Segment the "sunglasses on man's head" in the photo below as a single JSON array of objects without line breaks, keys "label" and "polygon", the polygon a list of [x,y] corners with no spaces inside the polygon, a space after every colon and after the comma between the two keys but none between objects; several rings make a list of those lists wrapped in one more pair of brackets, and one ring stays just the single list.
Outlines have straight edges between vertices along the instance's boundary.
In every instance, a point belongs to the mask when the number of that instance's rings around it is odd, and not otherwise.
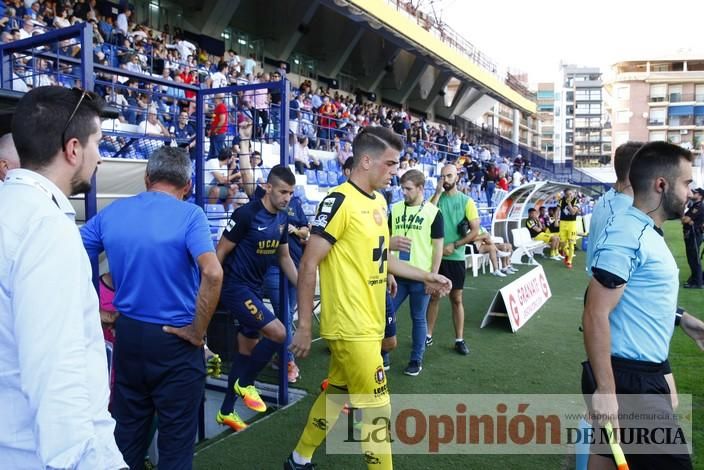
[{"label": "sunglasses on man's head", "polygon": [[93,101],[96,95],[89,91],[78,88],[73,88],[71,92],[80,92],[81,95],[77,103],[69,117],[62,131],[61,136],[62,150],[65,151],[66,139],[65,135],[68,128],[73,119],[84,100]]}]

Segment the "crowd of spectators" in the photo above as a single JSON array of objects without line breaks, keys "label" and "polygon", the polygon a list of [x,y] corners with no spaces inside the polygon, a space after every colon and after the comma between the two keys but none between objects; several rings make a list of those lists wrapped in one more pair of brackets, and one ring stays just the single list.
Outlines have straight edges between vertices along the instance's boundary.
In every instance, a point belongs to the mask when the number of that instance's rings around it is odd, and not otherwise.
[{"label": "crowd of spectators", "polygon": [[[195,92],[163,83],[185,84],[200,88],[220,88],[228,86],[279,81],[287,76],[286,63],[268,73],[253,53],[245,59],[232,49],[221,56],[211,55],[186,38],[181,30],[166,25],[159,31],[137,23],[130,9],[124,7],[114,16],[111,3],[103,5],[94,0],[69,0],[57,2],[49,0],[0,0],[2,43],[25,38],[81,22],[90,22],[93,26],[94,63],[130,72],[129,76],[102,70],[97,73],[94,90],[120,111],[118,119],[111,123],[113,130],[126,130],[138,135],[156,136],[166,142],[189,148],[194,159],[195,121]],[[309,79],[292,85],[288,96],[292,154],[298,172],[321,168],[320,159],[309,149],[334,152],[341,167],[351,154],[351,142],[362,126],[388,127],[404,137],[406,145],[398,178],[409,168],[419,167],[432,177],[443,163],[454,162],[459,166],[461,187],[479,201],[482,190],[490,202],[495,188],[508,190],[525,182],[541,178],[540,172],[532,170],[528,161],[519,155],[513,162],[447,125],[430,123],[423,117],[412,117],[410,110],[368,100],[363,96],[314,86]],[[282,94],[273,88],[249,91],[224,100],[227,112],[208,132],[211,144],[206,158],[214,160],[223,149],[223,134],[244,136],[269,141],[278,133]],[[17,61],[13,87],[21,91],[43,85],[79,86],[76,77],[70,77],[71,64],[58,64],[50,58],[35,57]],[[60,43],[60,54],[77,57],[81,47],[75,40]],[[117,151],[127,140],[108,137],[101,147],[107,153]],[[122,155],[143,159],[151,149],[142,144]],[[209,119],[215,119],[223,99],[217,96],[209,102]],[[164,81],[157,85],[149,79],[156,77]]]}]

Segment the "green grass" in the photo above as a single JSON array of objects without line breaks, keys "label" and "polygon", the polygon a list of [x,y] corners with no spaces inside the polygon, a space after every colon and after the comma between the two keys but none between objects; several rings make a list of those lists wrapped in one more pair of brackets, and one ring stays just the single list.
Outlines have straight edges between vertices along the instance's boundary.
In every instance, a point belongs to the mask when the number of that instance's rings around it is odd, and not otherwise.
[{"label": "green grass", "polygon": [[[491,325],[480,331],[479,324],[493,296],[502,283],[501,279],[490,276],[469,277],[464,296],[466,315],[465,336],[471,348],[470,357],[460,357],[450,349],[454,336],[448,302],[443,301],[435,335],[435,344],[426,352],[423,371],[419,377],[407,377],[402,374],[410,351],[410,321],[406,305],[398,314],[398,348],[393,354],[392,368],[388,375],[391,392],[425,394],[443,393],[464,394],[482,393],[521,394],[580,394],[580,363],[585,357],[581,334],[578,330],[582,309],[582,298],[586,283],[583,252],[578,252],[574,270],[568,270],[560,263],[548,260],[543,263],[553,295],[535,316],[514,336],[507,327]],[[299,363],[303,376],[295,386],[311,393],[294,406],[273,414],[237,436],[227,432],[200,445],[195,461],[196,469],[209,470],[240,468],[277,469],[296,444],[311,405],[327,370],[328,355],[322,342],[316,342],[309,358]],[[451,468],[512,469],[553,469],[574,468],[574,458],[566,448],[563,455],[394,455],[394,467],[405,470]],[[694,430],[695,468],[704,469],[704,458],[696,459],[696,449],[704,444],[704,395],[702,389],[702,368],[704,353],[678,328],[672,342],[670,359],[680,393],[694,394]],[[323,469],[365,469],[360,455],[325,455],[323,447],[317,451],[314,460]],[[666,226],[667,239],[680,267],[680,277],[683,282],[689,274],[679,224],[671,223]],[[680,305],[701,317],[704,312],[704,292],[680,289]]]}]

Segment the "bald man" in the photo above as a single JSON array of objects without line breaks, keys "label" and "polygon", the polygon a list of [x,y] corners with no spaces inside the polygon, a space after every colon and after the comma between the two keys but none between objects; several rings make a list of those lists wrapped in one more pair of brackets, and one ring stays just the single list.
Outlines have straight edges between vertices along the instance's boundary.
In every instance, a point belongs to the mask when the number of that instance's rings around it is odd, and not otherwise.
[{"label": "bald man", "polygon": [[[468,196],[457,189],[458,175],[456,165],[448,164],[442,168],[435,193],[431,200],[441,211],[444,223],[444,241],[443,256],[440,266],[439,273],[450,279],[452,283],[452,289],[449,296],[452,309],[453,321],[456,333],[454,347],[455,351],[461,355],[469,355],[469,349],[463,338],[464,322],[463,291],[466,271],[465,260],[465,244],[476,242],[490,237],[488,233],[480,234],[479,215],[475,202]],[[439,297],[432,296],[427,311],[427,325],[426,348],[434,343],[432,336],[439,309]],[[466,224],[462,224],[462,230],[459,226],[464,219],[469,220],[468,229]]]},{"label": "bald man", "polygon": [[20,167],[19,157],[14,144],[11,133],[8,133],[0,137],[0,185],[4,181],[6,176],[9,171]]}]

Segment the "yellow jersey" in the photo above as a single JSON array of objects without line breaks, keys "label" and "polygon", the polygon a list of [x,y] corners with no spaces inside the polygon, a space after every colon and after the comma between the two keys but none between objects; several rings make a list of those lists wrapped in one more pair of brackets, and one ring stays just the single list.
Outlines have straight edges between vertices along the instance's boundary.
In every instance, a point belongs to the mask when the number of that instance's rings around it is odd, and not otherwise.
[{"label": "yellow jersey", "polygon": [[380,193],[367,194],[351,182],[346,182],[331,190],[319,205],[316,217],[312,224],[311,233],[325,238],[333,246],[320,265],[321,317],[321,335],[324,339],[355,341],[381,340],[384,335],[389,232],[386,201]]}]

